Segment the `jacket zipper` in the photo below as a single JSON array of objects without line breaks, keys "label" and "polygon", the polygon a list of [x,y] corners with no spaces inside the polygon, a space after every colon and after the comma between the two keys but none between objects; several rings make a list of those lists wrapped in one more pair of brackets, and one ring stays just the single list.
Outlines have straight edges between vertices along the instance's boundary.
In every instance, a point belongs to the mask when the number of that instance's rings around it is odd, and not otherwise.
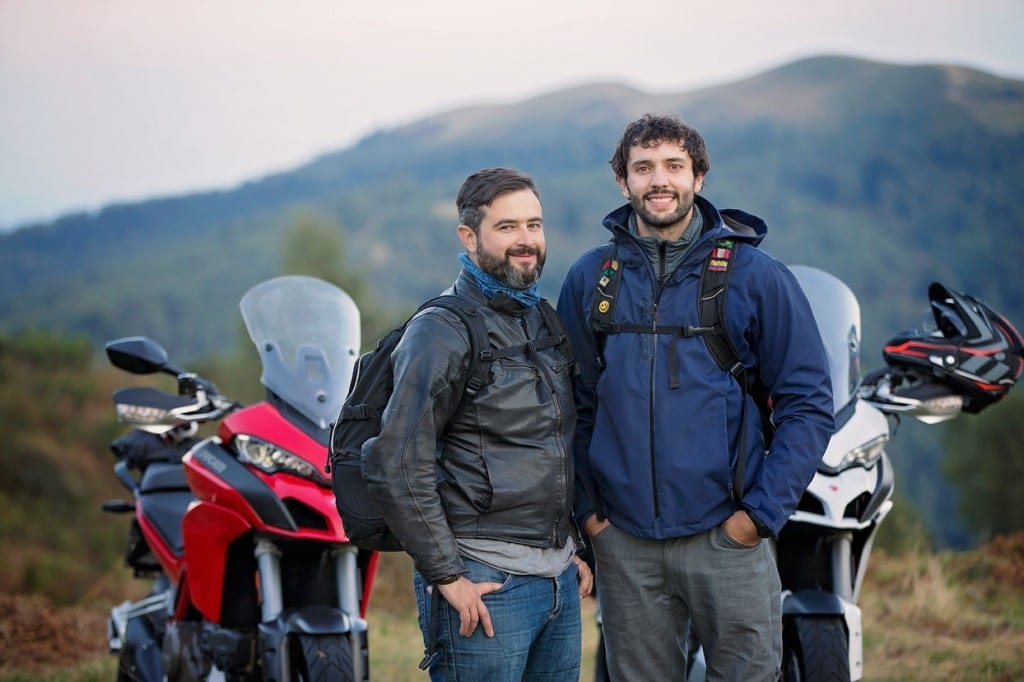
[{"label": "jacket zipper", "polygon": [[[657,471],[655,441],[655,431],[656,363],[658,343],[657,334],[653,334],[655,347],[652,355],[650,379],[650,413],[649,417],[650,465],[652,481],[652,496],[654,519],[660,518],[660,503],[657,484]],[[659,252],[658,259],[660,272],[655,272],[649,258],[645,256],[645,250],[639,242],[629,231],[625,230],[627,235],[632,239],[641,255],[641,259],[652,277],[652,331],[657,328],[660,297],[664,290],[665,286],[670,278],[666,277],[663,282],[660,274],[664,273],[666,262],[666,248],[664,242],[659,243]],[[691,245],[690,250],[699,242],[707,238],[706,232]],[[683,265],[685,258],[678,264],[677,269]]]},{"label": "jacket zipper", "polygon": [[[658,334],[652,334],[652,342],[654,346],[651,363],[649,387],[650,397],[649,432],[650,451],[649,455],[652,487],[652,499],[654,518],[660,518],[660,501],[658,489],[658,472],[656,458],[656,446],[655,442],[656,426],[655,422],[656,400],[657,351],[659,344]],[[664,242],[658,242],[658,272],[653,272],[648,259],[644,259],[654,276],[652,284],[652,331],[656,330],[658,323],[658,313],[661,294],[663,290],[663,277],[666,261],[666,246]]]}]

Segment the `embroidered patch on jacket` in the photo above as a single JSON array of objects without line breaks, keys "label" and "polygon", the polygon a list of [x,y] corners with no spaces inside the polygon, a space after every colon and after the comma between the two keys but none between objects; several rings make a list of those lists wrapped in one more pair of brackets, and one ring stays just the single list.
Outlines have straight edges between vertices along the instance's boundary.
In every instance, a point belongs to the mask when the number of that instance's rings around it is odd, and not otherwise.
[{"label": "embroidered patch on jacket", "polygon": [[708,270],[716,272],[722,272],[727,270],[728,264],[728,258],[723,259],[713,258],[709,260]]}]

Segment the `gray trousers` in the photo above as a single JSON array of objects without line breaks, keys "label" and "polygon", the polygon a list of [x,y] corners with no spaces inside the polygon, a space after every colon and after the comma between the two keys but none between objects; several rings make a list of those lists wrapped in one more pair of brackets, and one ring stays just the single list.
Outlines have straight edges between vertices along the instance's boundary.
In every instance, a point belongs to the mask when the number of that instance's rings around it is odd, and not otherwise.
[{"label": "gray trousers", "polygon": [[772,541],[764,540],[755,547],[746,547],[731,539],[720,526],[700,535],[666,540],[642,539],[610,526],[591,539],[596,558],[596,577],[610,676],[613,681],[685,680],[685,643],[691,626],[703,646],[707,667],[707,679],[752,682],[778,679],[782,652],[781,590]]}]

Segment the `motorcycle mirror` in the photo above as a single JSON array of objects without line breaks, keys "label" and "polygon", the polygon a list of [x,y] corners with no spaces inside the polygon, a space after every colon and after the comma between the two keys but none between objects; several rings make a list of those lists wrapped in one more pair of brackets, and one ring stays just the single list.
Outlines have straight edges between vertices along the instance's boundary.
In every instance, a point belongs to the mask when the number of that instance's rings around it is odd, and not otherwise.
[{"label": "motorcycle mirror", "polygon": [[108,358],[114,366],[134,374],[148,374],[162,371],[176,376],[183,371],[169,364],[167,354],[164,348],[154,341],[145,336],[136,336],[118,339],[108,342],[105,347]]}]

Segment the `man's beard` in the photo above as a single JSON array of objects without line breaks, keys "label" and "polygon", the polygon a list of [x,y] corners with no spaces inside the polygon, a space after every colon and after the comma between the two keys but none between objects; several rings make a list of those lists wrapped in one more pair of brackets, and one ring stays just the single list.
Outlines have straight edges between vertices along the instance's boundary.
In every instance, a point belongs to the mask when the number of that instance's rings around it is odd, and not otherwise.
[{"label": "man's beard", "polygon": [[[673,227],[688,216],[694,204],[693,195],[688,193],[684,196],[678,192],[672,191],[677,201],[677,209],[669,214],[653,214],[645,207],[644,195],[629,194],[630,202],[636,214],[646,226],[655,230]],[[666,194],[662,192],[651,192],[648,194]]]},{"label": "man's beard", "polygon": [[[487,250],[479,244],[476,252],[479,268],[494,278],[513,289],[526,289],[539,280],[546,258],[546,251],[539,247],[515,247],[508,249],[501,257]],[[536,262],[534,267],[527,271],[520,270],[511,263],[510,256],[521,256],[531,254],[536,255]]]}]

